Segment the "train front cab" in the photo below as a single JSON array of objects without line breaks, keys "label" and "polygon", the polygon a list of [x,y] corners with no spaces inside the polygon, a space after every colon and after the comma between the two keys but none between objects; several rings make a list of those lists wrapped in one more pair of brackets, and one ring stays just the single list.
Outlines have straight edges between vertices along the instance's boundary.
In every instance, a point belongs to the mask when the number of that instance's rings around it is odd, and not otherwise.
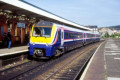
[{"label": "train front cab", "polygon": [[53,25],[42,25],[41,27],[42,22],[41,24],[33,26],[32,29],[31,33],[30,42],[29,55],[30,55],[36,58],[38,57],[41,58],[48,58],[54,55],[55,54],[56,46],[56,45],[59,46],[60,44],[61,43],[56,44],[53,42],[56,42],[56,39],[55,39],[58,34],[57,34],[55,30],[55,26]]}]

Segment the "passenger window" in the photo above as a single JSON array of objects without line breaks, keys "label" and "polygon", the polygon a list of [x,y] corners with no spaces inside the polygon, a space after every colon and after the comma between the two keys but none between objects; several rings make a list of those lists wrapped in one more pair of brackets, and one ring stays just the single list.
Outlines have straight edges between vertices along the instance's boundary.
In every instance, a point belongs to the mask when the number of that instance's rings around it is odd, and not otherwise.
[{"label": "passenger window", "polygon": [[61,32],[61,37],[63,40],[63,32]]},{"label": "passenger window", "polygon": [[60,30],[58,33],[58,41],[60,41]]},{"label": "passenger window", "polygon": [[73,34],[69,33],[69,37],[71,40],[72,36],[72,35]]},{"label": "passenger window", "polygon": [[69,36],[67,32],[65,32],[65,38],[68,39],[68,35]]}]

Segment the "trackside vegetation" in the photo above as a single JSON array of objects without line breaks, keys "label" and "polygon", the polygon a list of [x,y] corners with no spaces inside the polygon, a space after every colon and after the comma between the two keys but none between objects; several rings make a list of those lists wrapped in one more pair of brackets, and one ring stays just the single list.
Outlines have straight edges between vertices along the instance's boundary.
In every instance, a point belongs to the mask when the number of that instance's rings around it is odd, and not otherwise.
[{"label": "trackside vegetation", "polygon": [[105,38],[111,38],[116,39],[120,39],[120,34],[119,33],[115,33],[111,35],[107,34],[109,33],[107,32],[102,36],[100,37]]}]

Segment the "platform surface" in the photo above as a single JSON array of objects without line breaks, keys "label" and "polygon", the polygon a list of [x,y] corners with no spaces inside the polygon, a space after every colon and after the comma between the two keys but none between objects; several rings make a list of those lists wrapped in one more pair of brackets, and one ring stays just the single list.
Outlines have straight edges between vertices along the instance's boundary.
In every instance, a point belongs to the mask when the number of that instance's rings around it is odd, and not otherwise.
[{"label": "platform surface", "polygon": [[18,47],[13,47],[9,49],[8,48],[0,49],[0,57],[8,55],[16,54],[24,52],[27,52],[28,50],[28,46],[22,46]]},{"label": "platform surface", "polygon": [[120,40],[117,40],[109,39],[107,40],[99,46],[99,48],[94,55],[91,60],[88,64],[89,64],[85,70],[81,78],[79,79],[82,80],[120,80]]}]

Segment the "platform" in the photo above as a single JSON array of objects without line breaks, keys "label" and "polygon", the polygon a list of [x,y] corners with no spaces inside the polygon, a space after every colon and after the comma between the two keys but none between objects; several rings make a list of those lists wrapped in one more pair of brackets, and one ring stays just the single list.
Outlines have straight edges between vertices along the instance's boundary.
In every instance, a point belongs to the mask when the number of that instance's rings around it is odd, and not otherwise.
[{"label": "platform", "polygon": [[13,47],[9,49],[8,48],[0,49],[0,57],[10,55],[15,54],[19,54],[23,52],[27,52],[28,50],[28,46],[21,46],[19,47]]},{"label": "platform", "polygon": [[91,59],[83,73],[83,74],[80,79],[81,80],[120,80],[120,40],[117,40],[109,39],[107,40],[99,46],[97,50]]}]

